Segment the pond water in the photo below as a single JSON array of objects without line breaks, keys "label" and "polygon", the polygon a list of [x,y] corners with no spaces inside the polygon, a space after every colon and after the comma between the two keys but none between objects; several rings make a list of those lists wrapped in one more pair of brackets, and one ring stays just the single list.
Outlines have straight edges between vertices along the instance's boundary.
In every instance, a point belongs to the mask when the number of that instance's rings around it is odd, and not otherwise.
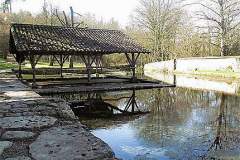
[{"label": "pond water", "polygon": [[[165,160],[172,159],[240,159],[240,97],[222,92],[196,90],[185,88],[178,87],[172,88],[124,91],[82,94],[56,95],[70,102],[74,102],[73,109],[76,114],[80,116],[81,122],[88,126],[93,134],[107,143],[113,150],[118,158],[126,160],[156,160],[161,159]],[[92,110],[99,114],[92,114],[84,118],[79,110],[84,111],[82,105],[93,106]],[[139,110],[141,114],[137,114],[131,115],[132,111],[136,112]],[[126,111],[130,114],[122,114],[122,111]],[[100,106],[106,106],[101,109],[96,108]],[[114,106],[120,109],[115,111]],[[133,103],[135,105],[127,105]],[[150,111],[149,113],[144,111]]]}]

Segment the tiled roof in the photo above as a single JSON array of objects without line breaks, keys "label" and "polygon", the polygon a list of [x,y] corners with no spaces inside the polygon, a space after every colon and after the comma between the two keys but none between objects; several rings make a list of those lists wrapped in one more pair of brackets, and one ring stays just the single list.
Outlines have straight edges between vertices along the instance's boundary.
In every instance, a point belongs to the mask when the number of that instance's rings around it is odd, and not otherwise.
[{"label": "tiled roof", "polygon": [[78,28],[59,26],[36,25],[28,24],[12,24],[10,34],[10,52],[18,54],[22,53],[25,54],[70,54],[74,55],[81,54],[97,54],[126,53],[149,53],[149,51],[133,41],[133,40],[121,31],[115,30],[100,29]]}]

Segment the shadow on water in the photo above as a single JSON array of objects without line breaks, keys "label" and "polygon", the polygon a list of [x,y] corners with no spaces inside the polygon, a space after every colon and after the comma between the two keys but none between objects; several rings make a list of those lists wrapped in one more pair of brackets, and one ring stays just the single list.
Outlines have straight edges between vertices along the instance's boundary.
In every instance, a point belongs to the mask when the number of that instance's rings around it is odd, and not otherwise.
[{"label": "shadow on water", "polygon": [[113,150],[117,157],[124,159],[145,159],[157,160],[160,159],[240,159],[240,97],[223,93],[212,91],[205,91],[182,88],[167,88],[163,89],[158,89],[106,92],[77,93],[73,94],[53,95],[68,101],[76,114],[80,117],[82,123],[90,127],[92,133],[106,142]]}]

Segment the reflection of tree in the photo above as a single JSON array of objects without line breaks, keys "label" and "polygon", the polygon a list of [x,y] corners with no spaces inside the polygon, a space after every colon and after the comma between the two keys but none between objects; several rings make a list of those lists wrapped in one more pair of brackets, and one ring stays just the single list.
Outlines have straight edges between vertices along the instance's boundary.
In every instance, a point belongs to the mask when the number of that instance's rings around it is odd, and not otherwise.
[{"label": "reflection of tree", "polygon": [[[229,147],[233,149],[237,146],[235,142],[240,142],[239,134],[239,128],[233,127],[239,125],[238,117],[240,117],[239,108],[240,98],[236,98],[222,94],[221,95],[214,92],[196,91],[179,88],[172,89],[163,89],[153,90],[146,95],[142,96],[142,98],[151,109],[151,113],[143,118],[133,122],[132,125],[136,130],[136,137],[145,143],[159,146],[160,147],[175,146],[180,143],[179,140],[182,136],[185,139],[189,138],[186,143],[186,148],[187,155],[191,155],[194,157],[207,157],[210,155],[214,156],[215,151],[225,149],[227,153]],[[197,118],[190,130],[191,134],[195,129],[196,135],[189,135],[185,130],[189,122],[193,121],[192,117],[194,112],[203,119],[199,123]],[[209,136],[211,136],[212,131],[216,132],[213,140],[209,146]],[[200,150],[203,152],[196,152],[196,150]],[[213,120],[215,125],[211,125]],[[178,130],[180,126],[182,130]],[[216,121],[216,116],[218,117]]]},{"label": "reflection of tree", "polygon": [[[131,116],[122,117],[117,120],[118,122],[113,124],[114,120],[97,120],[88,123],[92,125],[100,123],[104,121],[107,124],[101,125],[105,127],[114,126],[120,123],[129,123],[134,130],[136,136],[139,141],[145,144],[152,145],[159,147],[164,147],[173,146],[177,149],[182,151],[177,152],[183,156],[190,155],[192,160],[193,159],[200,156],[206,158],[215,156],[217,152],[221,154],[232,152],[239,153],[240,147],[239,145],[240,141],[240,129],[239,125],[240,111],[239,109],[240,105],[240,98],[235,96],[230,96],[223,94],[218,94],[214,92],[198,91],[180,88],[169,88],[167,89],[160,89],[136,91],[137,101],[140,107],[141,105],[148,106],[151,111],[151,113],[136,120]],[[131,92],[124,92],[124,94],[110,94],[104,93],[100,95],[112,105],[120,104],[110,99],[115,99],[118,101],[123,101],[126,105],[127,99],[131,96]],[[75,98],[88,98],[85,94],[80,95],[76,93]],[[180,140],[184,139],[184,145]],[[120,99],[123,95],[124,99]]]},{"label": "reflection of tree", "polygon": [[226,121],[225,110],[225,102],[226,96],[223,94],[222,93],[221,100],[221,101],[219,109],[220,110],[217,120],[217,128],[216,137],[212,145],[211,145],[209,150],[213,149],[215,146],[215,149],[222,149],[222,140],[224,133],[222,133],[222,130],[223,120],[225,124],[225,128],[226,130],[226,125],[227,125]]},{"label": "reflection of tree", "polygon": [[210,144],[210,146],[206,153],[202,156],[206,158],[212,157],[216,157],[216,155],[218,155],[217,157],[221,155],[223,156],[230,153],[238,157],[239,157],[239,144],[240,140],[239,135],[240,135],[239,130],[239,101],[240,101],[239,97],[233,96],[228,96],[224,94],[221,94],[221,99],[219,107],[218,114],[217,118],[213,127],[213,129],[217,129],[215,131],[215,136],[213,140]]},{"label": "reflection of tree", "polygon": [[198,92],[191,92],[190,90],[171,88],[166,89],[157,89],[149,91],[148,94],[141,94],[142,96],[138,97],[143,101],[150,107],[151,113],[143,118],[138,120],[134,122],[133,126],[137,129],[137,135],[138,137],[147,141],[150,143],[156,144],[161,146],[168,145],[173,142],[172,137],[177,137],[177,127],[182,125],[191,114],[191,109],[192,103],[195,103],[196,97],[200,97]]}]

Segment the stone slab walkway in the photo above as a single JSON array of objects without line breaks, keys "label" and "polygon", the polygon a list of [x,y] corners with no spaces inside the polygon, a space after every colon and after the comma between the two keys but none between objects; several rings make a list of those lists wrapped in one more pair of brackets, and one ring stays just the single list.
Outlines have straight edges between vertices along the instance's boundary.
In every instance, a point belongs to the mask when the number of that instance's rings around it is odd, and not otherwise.
[{"label": "stone slab walkway", "polygon": [[97,159],[101,160],[103,159],[107,160],[114,159],[114,153],[108,145],[98,138],[94,136],[88,131],[85,128],[78,120],[66,102],[60,99],[48,98],[42,97],[23,84],[15,78],[15,75],[1,71],[0,74],[0,159],[7,160],[59,160],[63,159],[74,160],[84,160]]}]

